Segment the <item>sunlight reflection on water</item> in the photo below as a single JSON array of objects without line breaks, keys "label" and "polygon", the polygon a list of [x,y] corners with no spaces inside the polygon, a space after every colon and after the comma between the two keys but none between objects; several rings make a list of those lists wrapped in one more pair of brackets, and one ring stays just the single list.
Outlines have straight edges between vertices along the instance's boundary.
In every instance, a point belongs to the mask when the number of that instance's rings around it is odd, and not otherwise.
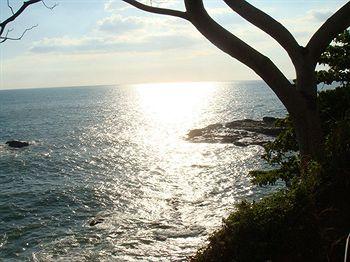
[{"label": "sunlight reflection on water", "polygon": [[[37,143],[26,151],[10,151],[1,147],[0,167],[5,171],[6,183],[2,185],[5,190],[7,210],[12,210],[12,204],[23,205],[23,198],[16,192],[12,192],[11,188],[20,188],[26,196],[25,206],[42,219],[46,227],[36,226],[34,232],[27,220],[36,221],[26,210],[22,215],[28,219],[17,224],[6,224],[3,230],[10,236],[4,254],[19,253],[18,258],[27,259],[30,253],[39,261],[134,261],[139,260],[156,261],[183,260],[203,244],[209,233],[220,226],[222,218],[232,211],[234,203],[245,197],[260,196],[268,191],[253,187],[250,183],[247,171],[261,166],[259,155],[263,150],[257,146],[242,148],[229,144],[207,144],[189,143],[183,139],[190,129],[247,117],[260,118],[265,115],[279,116],[286,113],[273,95],[256,83],[178,83],[174,84],[155,84],[87,89],[46,90],[28,97],[28,106],[38,108],[30,119],[18,117],[18,123],[11,119],[0,134],[2,140],[21,126],[26,126],[27,137]],[[8,104],[10,114],[22,115],[29,110],[21,100],[17,105]],[[33,243],[31,248],[20,250],[13,240]],[[93,227],[89,227],[89,220],[100,216],[106,221]],[[56,102],[46,101],[51,92],[56,92]],[[23,234],[16,231],[18,226],[23,227]],[[8,177],[18,177],[10,181]]]},{"label": "sunlight reflection on water", "polygon": [[144,114],[161,124],[165,124],[170,123],[175,124],[179,122],[187,122],[194,121],[202,110],[208,107],[209,100],[213,98],[217,84],[215,83],[175,83],[171,84],[144,84],[136,86],[136,91],[139,96],[140,105]]},{"label": "sunlight reflection on water", "polygon": [[[232,145],[222,145],[194,144],[186,142],[183,138],[187,131],[205,120],[206,114],[211,111],[210,105],[214,104],[219,85],[215,83],[183,83],[179,84],[151,84],[134,86],[134,105],[131,113],[138,119],[128,116],[129,121],[127,133],[123,133],[123,139],[136,143],[128,148],[123,147],[123,157],[132,162],[136,160],[139,170],[132,175],[126,174],[125,180],[116,177],[118,186],[114,188],[117,193],[110,215],[114,225],[105,226],[107,231],[113,231],[117,228],[123,227],[121,235],[125,234],[123,241],[120,235],[112,241],[119,251],[124,254],[121,258],[146,255],[157,259],[169,257],[181,259],[193,253],[194,247],[198,247],[210,232],[219,225],[223,215],[227,214],[237,200],[243,196],[250,196],[253,192],[248,177],[244,174],[247,167],[247,162],[253,159],[261,150],[260,148],[238,149]],[[116,148],[120,141],[109,134],[104,132],[106,139],[117,143],[111,147]],[[106,191],[112,185],[104,185],[101,190]],[[105,126],[115,126],[116,123],[107,122]],[[125,257],[125,244],[130,252]],[[129,204],[121,206],[121,202]]]}]

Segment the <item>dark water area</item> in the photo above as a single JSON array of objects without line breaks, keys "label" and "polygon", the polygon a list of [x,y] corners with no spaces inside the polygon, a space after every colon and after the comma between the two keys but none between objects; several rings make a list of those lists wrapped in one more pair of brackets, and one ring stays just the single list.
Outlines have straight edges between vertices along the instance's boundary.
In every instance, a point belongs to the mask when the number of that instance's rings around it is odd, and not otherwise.
[{"label": "dark water area", "polygon": [[[252,82],[157,84],[142,85],[13,90],[0,90],[0,261],[183,261],[205,243],[209,234],[221,225],[222,218],[234,209],[234,204],[243,198],[258,199],[269,192],[272,188],[257,188],[250,183],[248,171],[263,166],[259,156],[263,151],[260,146],[238,147],[231,144],[188,143],[184,138],[190,129],[246,118],[260,119],[264,116],[282,117],[287,113],[273,93],[261,82]],[[5,142],[12,139],[28,141],[31,145],[27,148],[15,149],[6,146]],[[103,222],[90,227],[90,221],[103,218]]]}]

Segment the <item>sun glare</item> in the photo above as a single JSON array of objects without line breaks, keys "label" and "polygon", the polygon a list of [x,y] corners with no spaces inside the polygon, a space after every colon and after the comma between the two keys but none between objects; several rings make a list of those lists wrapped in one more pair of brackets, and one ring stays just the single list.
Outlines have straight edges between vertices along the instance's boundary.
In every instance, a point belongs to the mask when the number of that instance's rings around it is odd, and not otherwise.
[{"label": "sun glare", "polygon": [[148,115],[154,121],[169,122],[188,121],[193,119],[206,105],[212,96],[217,86],[217,83],[207,82],[201,83],[167,83],[147,84],[137,85],[136,88],[140,101],[140,106],[142,107],[143,113]]}]

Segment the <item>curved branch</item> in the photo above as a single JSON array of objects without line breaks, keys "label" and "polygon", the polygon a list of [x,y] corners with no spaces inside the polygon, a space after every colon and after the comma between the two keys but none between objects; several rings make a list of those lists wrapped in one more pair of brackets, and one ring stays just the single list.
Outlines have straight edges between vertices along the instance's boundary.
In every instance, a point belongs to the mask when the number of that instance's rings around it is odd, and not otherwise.
[{"label": "curved branch", "polygon": [[58,3],[53,4],[55,5],[50,6],[46,4],[44,0],[41,0],[41,1],[46,8],[52,10],[59,5],[58,4]]},{"label": "curved branch", "polygon": [[25,9],[29,6],[35,3],[41,2],[43,0],[32,0],[24,2],[22,6],[14,13],[8,18],[2,22],[0,24],[0,36],[2,35],[4,31],[7,24],[13,21],[21,14],[22,14]]},{"label": "curved branch", "polygon": [[176,10],[155,7],[143,4],[135,0],[121,0],[139,9],[147,12],[159,14],[172,16],[179,17],[183,19],[188,20],[188,16],[186,12],[184,12]]},{"label": "curved branch", "polygon": [[186,12],[182,12],[178,11],[160,8],[156,8],[142,4],[134,0],[121,0],[147,12],[176,16],[187,20],[191,22],[201,34],[217,47],[232,57],[238,60],[249,67],[263,79],[270,87],[286,107],[290,113],[300,113],[299,106],[305,106],[305,100],[297,91],[290,82],[271,60],[225,29],[213,20],[206,11],[203,4],[203,0],[184,0],[186,8]]},{"label": "curved branch", "polygon": [[186,8],[192,24],[196,27],[198,31],[217,47],[232,57],[238,60],[249,67],[263,79],[270,87],[279,98],[288,110],[295,108],[295,100],[299,99],[296,92],[291,83],[276,66],[271,60],[225,29],[211,18],[205,9],[202,0],[185,0]]},{"label": "curved branch", "polygon": [[321,55],[327,47],[337,35],[347,29],[350,25],[350,1],[342,7],[324,23],[312,37],[308,43],[306,47],[309,52],[310,59],[315,67]]},{"label": "curved branch", "polygon": [[250,4],[244,0],[223,0],[232,10],[238,14],[243,18],[263,31],[269,35],[274,39],[286,50],[292,61],[295,66],[299,63],[301,56],[301,50],[300,46],[296,40],[290,32],[280,23],[270,16],[259,9]]},{"label": "curved branch", "polygon": [[12,31],[13,31],[13,29],[9,30],[7,30],[7,32],[5,36],[4,37],[0,36],[0,43],[3,43],[8,40],[21,40],[27,32],[38,26],[38,24],[35,25],[29,28],[26,28],[19,37],[15,38],[11,37],[8,37],[8,33]]},{"label": "curved branch", "polygon": [[12,27],[12,29],[8,29],[5,36],[4,37],[0,36],[0,40],[1,38],[0,43],[1,43],[5,42],[8,38],[9,33],[14,30],[13,29]]},{"label": "curved branch", "polygon": [[13,15],[14,13],[14,12],[13,8],[10,4],[9,0],[7,0],[7,5],[10,10]]}]

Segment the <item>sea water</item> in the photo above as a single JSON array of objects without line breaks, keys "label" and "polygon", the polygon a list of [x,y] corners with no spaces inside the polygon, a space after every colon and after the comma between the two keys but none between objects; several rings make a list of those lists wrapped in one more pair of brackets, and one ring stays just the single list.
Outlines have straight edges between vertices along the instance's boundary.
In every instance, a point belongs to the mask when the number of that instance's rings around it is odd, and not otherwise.
[{"label": "sea water", "polygon": [[[186,83],[134,85],[11,90],[0,90],[0,261],[182,261],[194,254],[199,247],[205,244],[208,235],[221,226],[222,219],[234,209],[234,204],[243,199],[258,199],[272,190],[271,188],[259,188],[251,185],[248,171],[262,167],[260,155],[264,152],[260,146],[239,147],[229,144],[189,143],[185,138],[189,130],[204,127],[210,124],[227,122],[245,118],[260,119],[264,116],[282,117],[287,113],[283,106],[265,84],[259,81],[223,83]],[[6,146],[5,142],[12,139],[28,141],[31,146],[21,149],[13,149]],[[101,223],[91,227],[90,221],[101,219]]]}]

